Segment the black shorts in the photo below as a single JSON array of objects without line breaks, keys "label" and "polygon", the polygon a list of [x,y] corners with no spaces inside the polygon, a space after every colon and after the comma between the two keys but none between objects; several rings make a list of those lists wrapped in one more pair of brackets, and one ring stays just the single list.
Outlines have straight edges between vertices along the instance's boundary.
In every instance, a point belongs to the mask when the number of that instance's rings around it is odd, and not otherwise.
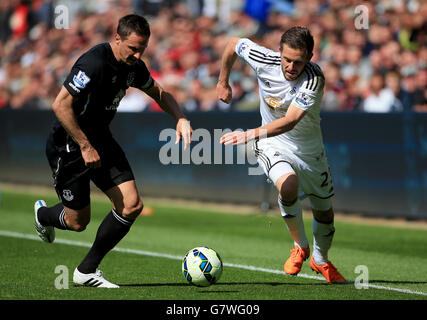
[{"label": "black shorts", "polygon": [[111,188],[124,182],[134,180],[134,176],[128,161],[123,151],[116,141],[111,138],[107,143],[103,142],[103,147],[95,148],[100,156],[101,160],[101,167],[96,169],[86,167],[79,148],[74,148],[69,152],[66,150],[59,151],[48,139],[46,150],[46,154],[51,168],[52,169],[55,189],[64,206],[77,210],[82,209],[90,204],[90,180],[100,189],[104,192]]}]

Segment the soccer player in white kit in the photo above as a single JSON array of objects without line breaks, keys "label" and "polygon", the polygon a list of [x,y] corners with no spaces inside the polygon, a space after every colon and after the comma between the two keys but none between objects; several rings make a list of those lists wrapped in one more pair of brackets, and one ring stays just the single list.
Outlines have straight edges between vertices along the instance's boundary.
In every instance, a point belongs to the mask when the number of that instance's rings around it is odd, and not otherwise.
[{"label": "soccer player in white kit", "polygon": [[302,27],[292,27],[282,35],[278,52],[263,47],[246,38],[231,38],[223,53],[221,70],[217,86],[217,97],[228,104],[232,97],[232,90],[229,84],[229,74],[238,55],[252,67],[256,73],[259,86],[260,108],[263,126],[245,131],[230,132],[221,137],[220,143],[237,145],[252,142],[259,163],[267,176],[275,185],[279,193],[278,202],[281,213],[294,242],[294,247],[284,266],[284,270],[287,274],[296,275],[300,272],[303,263],[310,255],[310,247],[305,233],[299,196],[303,194],[309,198],[313,214],[313,254],[310,260],[310,265],[313,270],[323,275],[328,282],[341,283],[346,281],[328,259],[328,253],[334,234],[334,215],[331,199],[334,193],[332,181],[323,143],[320,125],[320,104],[322,99],[325,79],[319,66],[311,61],[314,41],[309,29]]}]

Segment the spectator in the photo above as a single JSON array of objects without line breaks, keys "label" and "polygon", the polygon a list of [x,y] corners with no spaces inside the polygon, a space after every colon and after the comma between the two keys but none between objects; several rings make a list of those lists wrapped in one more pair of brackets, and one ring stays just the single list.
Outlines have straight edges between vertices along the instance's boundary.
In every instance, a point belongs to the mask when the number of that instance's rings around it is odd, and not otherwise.
[{"label": "spectator", "polygon": [[404,108],[411,110],[413,110],[414,106],[422,104],[423,98],[424,97],[423,88],[420,88],[417,82],[417,75],[418,71],[415,65],[411,65],[413,66],[408,66],[402,69],[401,73],[403,78],[402,81],[403,87],[408,93],[408,101]]},{"label": "spectator", "polygon": [[425,68],[423,69],[418,71],[416,75],[415,91],[414,98],[414,108],[413,106],[414,111],[421,112],[427,112],[427,69]]},{"label": "spectator", "polygon": [[402,87],[401,76],[399,72],[392,70],[386,74],[385,79],[386,88],[387,88],[393,93],[393,98],[392,109],[397,110],[410,111],[412,106],[412,102],[409,93]]},{"label": "spectator", "polygon": [[325,77],[325,90],[324,99],[321,106],[322,110],[329,111],[340,111],[341,106],[343,102],[342,96],[345,89],[345,85],[341,78],[340,73],[339,67],[336,63],[330,62],[325,65],[323,69]]},{"label": "spectator", "polygon": [[[55,97],[61,86],[66,73],[79,55],[96,43],[110,40],[115,31],[114,21],[133,10],[149,17],[153,36],[145,54],[149,61],[153,77],[178,95],[181,104],[188,110],[251,110],[256,100],[257,85],[252,70],[243,64],[236,63],[233,72],[235,80],[236,100],[229,106],[217,102],[212,94],[218,74],[222,52],[229,37],[234,36],[254,38],[265,46],[277,51],[276,44],[284,30],[295,25],[304,25],[310,28],[315,38],[315,44],[313,60],[321,65],[326,75],[325,100],[322,105],[323,110],[337,111],[370,110],[367,98],[384,100],[379,97],[390,96],[391,106],[383,106],[383,112],[397,110],[400,102],[404,110],[415,111],[425,110],[425,71],[427,64],[426,30],[427,2],[419,0],[403,1],[376,0],[362,3],[369,8],[369,30],[358,30],[354,28],[353,1],[319,0],[272,1],[222,0],[90,0],[86,1],[58,0],[0,0],[0,108],[50,108],[50,101]],[[158,107],[130,90],[119,110],[158,111]],[[54,29],[54,9],[58,3],[66,5],[70,12],[70,29]],[[385,76],[385,84],[376,94],[370,87],[371,76],[378,72]],[[259,6],[259,11],[249,9]],[[39,81],[39,89],[33,84]]]},{"label": "spectator", "polygon": [[398,106],[398,109],[394,109],[394,101],[395,101],[393,93],[389,88],[385,88],[384,81],[384,77],[381,73],[377,72],[372,75],[370,82],[370,89],[371,91],[369,95],[365,100],[363,104],[363,111],[368,112],[375,112],[377,113],[395,111],[402,111],[402,105]]},{"label": "spectator", "polygon": [[0,43],[4,43],[8,40],[12,33],[9,22],[13,12],[12,0],[5,0],[0,2]]}]

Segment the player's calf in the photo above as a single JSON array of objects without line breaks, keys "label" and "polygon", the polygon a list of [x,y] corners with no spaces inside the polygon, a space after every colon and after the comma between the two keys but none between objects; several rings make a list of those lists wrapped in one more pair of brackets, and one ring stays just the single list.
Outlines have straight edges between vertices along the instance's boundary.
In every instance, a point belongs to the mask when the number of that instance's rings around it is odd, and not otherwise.
[{"label": "player's calf", "polygon": [[331,208],[327,210],[319,210],[313,209],[313,217],[314,217],[312,226],[313,236],[313,256],[316,263],[320,265],[324,265],[328,264],[328,253],[330,248],[332,244],[333,238],[335,232],[334,221],[334,216],[333,209]]},{"label": "player's calf", "polygon": [[101,261],[108,252],[114,248],[129,231],[135,219],[127,219],[113,209],[106,216],[98,229],[95,240],[92,247],[84,259],[77,268],[79,272],[85,274],[94,273],[98,267]]}]

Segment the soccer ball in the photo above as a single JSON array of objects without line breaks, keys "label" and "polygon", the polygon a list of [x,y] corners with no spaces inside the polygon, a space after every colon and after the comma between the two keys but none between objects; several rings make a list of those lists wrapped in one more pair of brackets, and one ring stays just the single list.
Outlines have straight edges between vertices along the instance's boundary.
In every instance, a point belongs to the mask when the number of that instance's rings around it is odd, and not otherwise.
[{"label": "soccer ball", "polygon": [[185,256],[182,263],[182,271],[187,281],[195,286],[206,287],[217,282],[220,278],[223,270],[223,263],[218,253],[212,249],[207,247],[197,247],[190,250]]}]

